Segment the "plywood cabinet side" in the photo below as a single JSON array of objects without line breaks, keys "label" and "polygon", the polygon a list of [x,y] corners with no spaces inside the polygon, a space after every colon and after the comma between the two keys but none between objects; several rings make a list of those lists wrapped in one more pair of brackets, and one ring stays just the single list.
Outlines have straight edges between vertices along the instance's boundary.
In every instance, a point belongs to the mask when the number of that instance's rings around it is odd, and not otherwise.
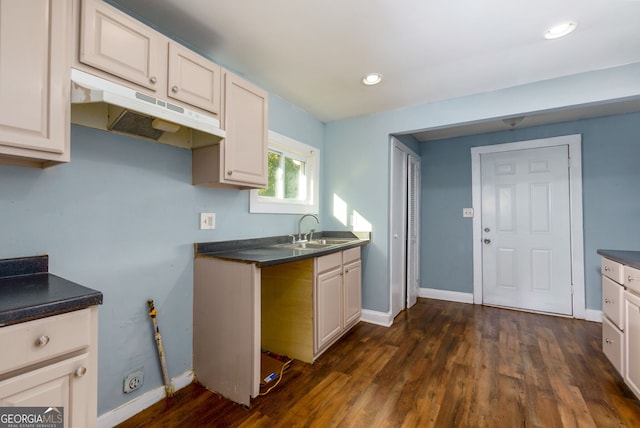
[{"label": "plywood cabinet side", "polygon": [[274,266],[261,268],[262,305],[262,329],[261,340],[263,349],[294,358],[309,363],[313,362],[313,263],[312,258]]},{"label": "plywood cabinet side", "polygon": [[70,119],[70,66],[72,9],[70,0],[44,0],[24,1],[0,0],[0,88],[0,162],[35,167],[44,167],[69,161]]},{"label": "plywood cabinet side", "polygon": [[194,370],[197,381],[209,389],[219,393],[235,402],[249,406],[251,396],[256,397],[259,391],[260,303],[260,270],[255,265],[235,262],[212,258],[195,258],[194,265],[193,343],[193,360]]}]

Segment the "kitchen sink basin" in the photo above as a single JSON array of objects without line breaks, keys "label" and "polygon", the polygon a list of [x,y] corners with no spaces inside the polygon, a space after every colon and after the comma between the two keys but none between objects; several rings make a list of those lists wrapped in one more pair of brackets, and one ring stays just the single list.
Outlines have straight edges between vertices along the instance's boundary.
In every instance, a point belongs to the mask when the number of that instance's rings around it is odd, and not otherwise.
[{"label": "kitchen sink basin", "polygon": [[347,238],[322,238],[309,241],[293,243],[283,244],[276,245],[281,248],[286,248],[298,250],[313,250],[322,249],[338,245],[347,243],[353,241],[353,239]]},{"label": "kitchen sink basin", "polygon": [[325,244],[317,242],[297,242],[299,243],[284,244],[278,245],[281,247],[294,249],[299,250],[315,250],[325,248],[336,244]]},{"label": "kitchen sink basin", "polygon": [[319,238],[321,239],[317,239],[309,241],[310,244],[326,246],[345,244],[355,240],[352,238]]}]

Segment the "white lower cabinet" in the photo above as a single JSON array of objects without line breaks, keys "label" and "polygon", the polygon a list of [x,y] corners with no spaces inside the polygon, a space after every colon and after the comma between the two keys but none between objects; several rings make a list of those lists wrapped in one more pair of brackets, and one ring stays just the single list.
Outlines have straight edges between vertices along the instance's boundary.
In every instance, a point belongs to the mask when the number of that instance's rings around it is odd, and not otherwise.
[{"label": "white lower cabinet", "polygon": [[97,306],[81,310],[0,328],[0,347],[3,351],[0,358],[0,407],[30,406],[63,408],[64,427],[73,427],[86,428],[95,427],[97,422]]},{"label": "white lower cabinet", "polygon": [[628,291],[625,291],[625,351],[625,355],[624,359],[625,365],[624,375],[625,382],[638,398],[640,398],[640,296],[634,294]]},{"label": "white lower cabinet", "polygon": [[315,285],[315,313],[316,317],[315,352],[316,357],[333,343],[359,321],[361,314],[361,271],[360,248],[356,247],[316,258],[315,265],[316,280]]}]

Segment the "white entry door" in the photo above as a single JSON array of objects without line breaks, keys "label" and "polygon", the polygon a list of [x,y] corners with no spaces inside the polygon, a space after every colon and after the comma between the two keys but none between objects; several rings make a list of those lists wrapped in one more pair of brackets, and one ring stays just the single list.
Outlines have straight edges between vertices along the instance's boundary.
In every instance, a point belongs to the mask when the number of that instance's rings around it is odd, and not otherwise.
[{"label": "white entry door", "polygon": [[487,304],[568,315],[572,315],[571,227],[568,146],[549,147],[481,154],[480,159],[481,174],[482,262],[482,279],[483,303]]}]

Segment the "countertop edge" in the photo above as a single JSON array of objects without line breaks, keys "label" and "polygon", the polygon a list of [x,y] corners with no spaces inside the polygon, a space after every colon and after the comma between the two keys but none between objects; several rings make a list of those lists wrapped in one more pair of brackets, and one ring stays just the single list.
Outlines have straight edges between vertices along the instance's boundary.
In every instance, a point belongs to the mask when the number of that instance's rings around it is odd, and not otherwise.
[{"label": "countertop edge", "polygon": [[598,249],[597,254],[622,264],[638,269],[640,269],[640,251],[622,250],[616,250]]}]

